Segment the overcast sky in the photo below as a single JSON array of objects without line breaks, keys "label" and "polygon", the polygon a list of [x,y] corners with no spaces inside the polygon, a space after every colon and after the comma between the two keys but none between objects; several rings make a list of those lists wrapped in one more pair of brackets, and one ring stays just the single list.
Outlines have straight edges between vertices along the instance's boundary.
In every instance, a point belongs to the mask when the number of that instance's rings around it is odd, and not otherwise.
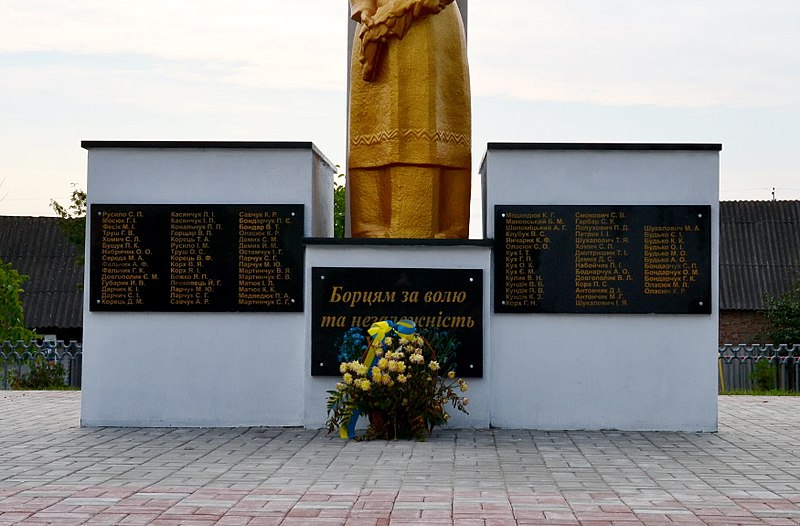
[{"label": "overcast sky", "polygon": [[[344,165],[347,4],[346,0],[139,0],[133,3],[110,0],[0,0],[0,215],[51,215],[50,198],[67,201],[73,183],[85,188],[87,152],[80,148],[80,140],[194,140],[313,141],[333,163]],[[800,174],[797,151],[800,132],[800,0],[469,0],[469,45],[473,100],[474,167],[476,172],[488,142],[682,142],[721,143],[721,199],[771,199],[773,186],[778,199],[800,199]]]}]

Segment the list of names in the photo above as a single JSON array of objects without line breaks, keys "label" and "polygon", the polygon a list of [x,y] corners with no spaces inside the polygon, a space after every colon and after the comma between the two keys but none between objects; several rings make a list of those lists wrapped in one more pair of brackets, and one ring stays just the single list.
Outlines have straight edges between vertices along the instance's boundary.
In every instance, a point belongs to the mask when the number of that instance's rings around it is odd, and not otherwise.
[{"label": "list of names", "polygon": [[275,212],[263,212],[252,211],[240,213],[238,221],[239,228],[238,263],[238,305],[264,304],[269,305],[291,305],[295,300],[281,290],[279,284],[293,280],[295,275],[295,269],[283,265],[284,250],[279,242],[285,229],[291,228],[294,219],[291,215],[284,217]]},{"label": "list of names", "polygon": [[218,233],[224,235],[221,224],[216,222],[215,211],[171,211],[169,215],[170,223],[169,229],[170,239],[169,255],[170,259],[170,290],[169,295],[170,305],[210,305],[216,290],[227,284],[221,279],[215,278],[215,273],[208,272],[215,261],[216,245],[215,241]]},{"label": "list of names", "polygon": [[671,226],[646,225],[644,231],[644,294],[652,295],[687,294],[693,285],[700,277],[700,261],[688,250],[687,242],[700,231],[697,225]]},{"label": "list of names", "polygon": [[575,307],[579,308],[587,306],[625,308],[629,302],[624,291],[633,280],[630,268],[629,247],[630,243],[629,226],[626,222],[625,211],[603,211],[601,212],[578,212],[574,215]]},{"label": "list of names", "polygon": [[135,308],[144,305],[144,289],[160,279],[160,274],[152,271],[152,249],[143,243],[140,235],[141,223],[147,221],[144,213],[140,211],[99,213],[94,220],[99,226],[99,258],[101,262],[99,273],[100,291],[93,304]]},{"label": "list of names", "polygon": [[302,259],[303,205],[92,205],[90,261],[90,293],[92,310],[134,311],[302,311]]},{"label": "list of names", "polygon": [[537,212],[507,212],[503,217],[505,229],[505,263],[503,270],[508,277],[503,288],[505,305],[520,307],[532,307],[540,304],[545,296],[544,279],[536,264],[539,255],[550,251],[553,245],[553,238],[566,230],[567,226],[562,217],[557,217],[555,213],[545,211]]},{"label": "list of names", "polygon": [[533,206],[506,205],[497,207],[495,216],[496,244],[495,287],[495,312],[672,313],[710,313],[710,208],[706,206]]}]

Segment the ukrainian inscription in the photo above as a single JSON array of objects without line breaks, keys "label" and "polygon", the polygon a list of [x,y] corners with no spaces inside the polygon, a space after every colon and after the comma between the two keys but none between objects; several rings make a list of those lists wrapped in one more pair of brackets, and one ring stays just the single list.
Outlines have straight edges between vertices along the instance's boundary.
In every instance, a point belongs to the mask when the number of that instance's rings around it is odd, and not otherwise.
[{"label": "ukrainian inscription", "polygon": [[374,323],[385,320],[412,319],[420,330],[433,329],[449,332],[460,344],[456,350],[458,376],[482,377],[483,307],[483,290],[482,269],[337,268],[313,267],[312,274],[312,375],[339,375],[339,364],[337,343],[346,331],[354,327],[362,328],[364,332]]},{"label": "ukrainian inscription", "polygon": [[303,205],[91,205],[90,288],[90,311],[302,311],[302,269]]},{"label": "ukrainian inscription", "polygon": [[711,313],[711,279],[710,206],[526,206],[498,205],[495,210],[496,250],[494,310],[498,312],[613,313]]}]

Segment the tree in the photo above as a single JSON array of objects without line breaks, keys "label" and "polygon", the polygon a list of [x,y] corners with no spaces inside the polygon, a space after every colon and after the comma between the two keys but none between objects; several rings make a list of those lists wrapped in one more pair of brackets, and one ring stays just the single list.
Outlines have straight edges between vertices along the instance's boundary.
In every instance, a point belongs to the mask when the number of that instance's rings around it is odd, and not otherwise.
[{"label": "tree", "polygon": [[344,178],[344,174],[337,174],[334,183],[334,238],[343,238],[345,234],[346,200],[346,188]]},{"label": "tree", "polygon": [[791,289],[779,296],[765,295],[765,306],[763,313],[767,323],[766,335],[775,343],[800,344],[800,278],[793,285]]},{"label": "tree", "polygon": [[20,295],[23,291],[22,284],[27,280],[29,276],[19,274],[10,264],[0,259],[0,342],[9,341],[15,342],[20,341],[29,342],[38,338],[38,333],[24,327],[24,313]]},{"label": "tree", "polygon": [[65,208],[55,200],[51,200],[51,206],[59,218],[59,225],[67,240],[75,246],[77,250],[76,263],[80,265],[84,265],[85,252],[86,216],[87,196],[86,191],[75,188],[71,194],[69,206]]}]

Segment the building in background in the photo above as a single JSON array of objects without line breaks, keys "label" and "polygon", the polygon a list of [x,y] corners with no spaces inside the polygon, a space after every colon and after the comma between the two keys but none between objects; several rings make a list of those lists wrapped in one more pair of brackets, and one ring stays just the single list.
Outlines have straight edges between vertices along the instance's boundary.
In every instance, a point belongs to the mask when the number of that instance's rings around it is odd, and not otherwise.
[{"label": "building in background", "polygon": [[800,201],[732,201],[720,203],[720,344],[764,343],[765,321],[760,311],[764,306],[764,297],[766,293],[776,296],[786,292],[800,276]]},{"label": "building in background", "polygon": [[46,339],[70,341],[82,341],[83,267],[75,263],[76,248],[66,240],[59,227],[59,219],[54,217],[34,217],[0,216],[0,257],[21,274],[30,276],[23,286],[25,291],[21,296],[24,308],[26,327],[35,330]]}]

